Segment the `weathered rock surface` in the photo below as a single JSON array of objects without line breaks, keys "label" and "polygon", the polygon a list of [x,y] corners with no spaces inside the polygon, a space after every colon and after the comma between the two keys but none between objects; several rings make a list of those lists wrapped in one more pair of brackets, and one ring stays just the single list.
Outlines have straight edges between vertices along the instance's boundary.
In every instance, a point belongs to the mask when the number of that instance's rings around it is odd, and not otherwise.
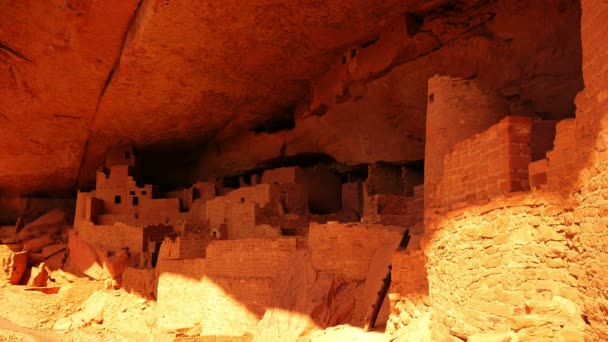
[{"label": "weathered rock surface", "polygon": [[[517,110],[558,118],[573,115],[572,98],[581,86],[580,70],[579,7],[573,2],[547,0],[534,2],[468,0],[455,2],[444,0],[388,1],[327,1],[320,3],[301,1],[232,1],[215,4],[199,1],[185,3],[129,0],[104,2],[74,1],[43,3],[2,3],[0,10],[5,18],[0,26],[0,191],[22,193],[64,191],[93,180],[94,172],[100,165],[107,145],[130,141],[150,152],[175,147],[196,151],[206,141],[220,141],[220,169],[236,173],[267,159],[307,152],[326,153],[345,163],[416,160],[422,158],[426,79],[436,73],[481,77],[501,90]],[[227,139],[250,131],[263,132],[289,127],[295,112],[296,130],[257,151],[252,151],[248,164],[231,166],[236,162],[224,154]],[[257,150],[266,138],[259,136],[249,150]],[[30,26],[30,17],[43,18]]]},{"label": "weathered rock surface", "polygon": [[220,136],[202,155],[197,175],[202,178],[247,171],[264,161],[314,152],[326,154],[345,164],[371,163],[376,161],[403,162],[424,159],[426,109],[427,103],[427,81],[435,74],[475,79],[486,89],[504,99],[506,113],[557,119],[574,116],[573,96],[582,88],[580,38],[580,5],[575,2],[533,1],[524,2],[501,0],[484,6],[472,6],[460,12],[449,13],[441,12],[427,16],[419,26],[408,16],[398,18],[387,24],[374,43],[367,46],[351,45],[344,52],[342,61],[336,61],[326,73],[313,82],[311,99],[302,103],[295,113],[295,128],[275,133],[244,134],[224,139]]},{"label": "weathered rock surface", "polygon": [[290,108],[306,94],[309,80],[318,77],[347,45],[372,39],[385,21],[406,11],[423,13],[447,1],[359,1],[310,3],[306,1],[256,1],[248,2],[232,1],[213,4],[201,0],[185,3],[129,0],[98,3],[90,1],[71,1],[19,3],[5,2],[0,5],[4,19],[0,25],[0,130],[0,189],[16,192],[57,191],[71,188],[81,170],[81,162],[85,156],[84,179],[98,167],[96,162],[108,143],[133,140],[139,146],[184,142],[199,143],[216,135],[246,129]]},{"label": "weathered rock surface", "polygon": [[24,226],[17,234],[17,239],[22,241],[38,237],[39,238],[43,236],[50,236],[59,232],[66,222],[67,218],[66,212],[60,209],[55,209],[50,211],[32,222]]}]

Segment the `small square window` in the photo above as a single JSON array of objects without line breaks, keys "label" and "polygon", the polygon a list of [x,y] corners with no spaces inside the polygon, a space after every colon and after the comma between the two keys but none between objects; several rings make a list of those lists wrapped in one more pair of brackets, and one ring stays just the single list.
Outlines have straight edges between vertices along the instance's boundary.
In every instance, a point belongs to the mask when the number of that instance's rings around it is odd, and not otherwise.
[{"label": "small square window", "polygon": [[130,195],[135,195],[135,191],[130,191]]},{"label": "small square window", "polygon": [[115,196],[114,201],[115,204],[121,204],[121,196]]},{"label": "small square window", "polygon": [[141,194],[143,195],[147,195],[147,191],[145,190],[140,192],[142,193]]}]

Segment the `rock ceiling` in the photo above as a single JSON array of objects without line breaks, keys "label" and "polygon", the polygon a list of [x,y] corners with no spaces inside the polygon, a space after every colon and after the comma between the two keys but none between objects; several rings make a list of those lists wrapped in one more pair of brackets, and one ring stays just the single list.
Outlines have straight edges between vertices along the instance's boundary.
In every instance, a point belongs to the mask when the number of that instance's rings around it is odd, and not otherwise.
[{"label": "rock ceiling", "polygon": [[[189,1],[167,0],[95,0],[0,1],[0,181],[0,193],[55,193],[73,190],[80,183],[86,183],[98,168],[106,146],[127,143],[146,148],[194,147],[238,135],[294,108],[310,95],[311,84],[325,74],[347,48],[376,39],[381,31],[394,20],[410,12],[420,19],[440,9],[461,7],[481,1],[420,0],[322,0]],[[407,76],[393,81],[402,83],[411,73],[400,71]],[[379,81],[382,90],[391,81]],[[418,126],[422,120],[418,117],[413,119]],[[367,106],[376,106],[372,100]]]}]

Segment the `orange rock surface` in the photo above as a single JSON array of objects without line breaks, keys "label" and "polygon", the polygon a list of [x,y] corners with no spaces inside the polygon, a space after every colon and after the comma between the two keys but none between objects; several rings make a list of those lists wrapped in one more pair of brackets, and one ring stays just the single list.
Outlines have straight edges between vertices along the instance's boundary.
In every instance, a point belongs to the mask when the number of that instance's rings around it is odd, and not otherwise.
[{"label": "orange rock surface", "polygon": [[115,1],[0,2],[0,242],[0,340],[109,340],[226,341],[608,341],[608,181],[608,3],[604,0],[556,0],[272,1],[178,2],[170,0]]}]

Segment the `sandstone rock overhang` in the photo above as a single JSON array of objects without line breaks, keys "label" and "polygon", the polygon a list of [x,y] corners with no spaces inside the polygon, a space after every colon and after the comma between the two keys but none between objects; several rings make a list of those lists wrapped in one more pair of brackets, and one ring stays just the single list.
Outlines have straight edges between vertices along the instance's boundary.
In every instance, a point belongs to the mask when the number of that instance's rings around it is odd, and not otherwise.
[{"label": "sandstone rock overhang", "polygon": [[[0,28],[0,192],[22,194],[71,192],[79,185],[90,184],[108,146],[129,143],[150,151],[190,151],[185,159],[197,159],[208,142],[222,142],[250,131],[260,132],[286,116],[298,117],[325,112],[337,123],[352,112],[351,102],[359,99],[367,84],[402,66],[396,73],[409,76],[399,97],[420,99],[426,86],[426,74],[451,69],[460,50],[450,47],[461,34],[472,34],[474,38],[463,41],[474,51],[493,51],[514,63],[487,80],[500,82],[504,95],[556,119],[572,115],[573,107],[561,110],[581,87],[580,68],[562,68],[580,57],[580,42],[576,32],[580,10],[574,4],[548,16],[538,4],[524,10],[530,15],[544,14],[547,21],[526,24],[525,30],[512,29],[510,20],[494,21],[496,12],[520,13],[523,8],[514,1],[498,6],[487,0],[343,1],[232,1],[215,4],[204,1],[191,1],[186,4],[169,1],[138,0],[94,2],[72,0],[46,3],[0,3],[3,18]],[[354,58],[352,46],[361,49],[360,61],[384,66],[346,87],[349,96],[330,103],[315,101],[320,79],[346,58]],[[289,150],[326,153],[345,163],[373,162],[375,157],[361,153],[346,156],[342,147],[317,137],[292,148],[309,130],[323,131],[326,127],[310,120],[289,139]],[[397,127],[419,128],[424,122],[425,102],[394,101],[377,114],[379,122],[389,123],[397,111]],[[394,41],[384,33],[400,27],[395,21],[410,20],[400,39],[409,37],[391,61],[375,61],[377,54],[363,51],[368,47]],[[412,146],[385,152],[381,160],[414,160],[423,155],[424,138],[409,131],[392,141]],[[368,87],[364,108],[376,108],[378,101],[391,101],[391,94],[380,89],[396,80],[386,76]],[[481,71],[466,64],[453,76],[470,76]],[[343,144],[362,143],[377,136],[360,134]],[[182,155],[174,152],[169,158],[173,163]],[[559,48],[554,51],[555,37],[560,37]],[[395,128],[390,137],[403,134]],[[338,130],[351,127],[336,126]]]}]

